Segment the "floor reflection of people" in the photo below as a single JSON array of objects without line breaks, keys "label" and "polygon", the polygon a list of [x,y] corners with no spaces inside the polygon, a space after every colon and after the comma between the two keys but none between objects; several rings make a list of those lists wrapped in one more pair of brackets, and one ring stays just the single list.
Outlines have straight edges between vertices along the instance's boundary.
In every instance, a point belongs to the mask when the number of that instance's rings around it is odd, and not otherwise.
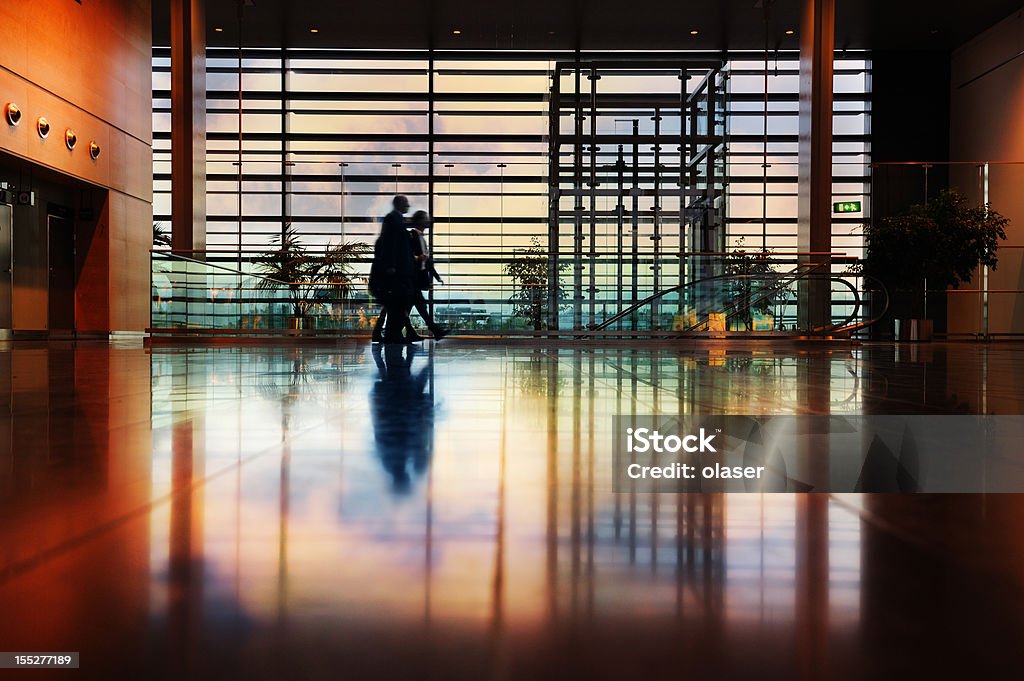
[{"label": "floor reflection of people", "polygon": [[418,350],[412,345],[378,345],[373,347],[372,353],[380,375],[370,394],[376,451],[384,468],[391,477],[393,492],[403,494],[409,492],[413,480],[425,472],[429,464],[433,443],[434,404],[432,392],[427,389],[432,370],[432,354],[428,354],[426,363],[415,374],[412,367]]}]

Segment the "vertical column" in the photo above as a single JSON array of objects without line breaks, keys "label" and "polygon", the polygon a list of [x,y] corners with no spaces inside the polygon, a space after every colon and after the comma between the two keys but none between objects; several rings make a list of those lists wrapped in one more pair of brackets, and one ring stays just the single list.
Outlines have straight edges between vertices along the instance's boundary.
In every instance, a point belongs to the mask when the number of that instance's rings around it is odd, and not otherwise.
[{"label": "vertical column", "polygon": [[[809,254],[801,257],[809,267],[822,264],[831,250],[832,140],[834,24],[834,0],[803,0],[800,41],[798,233],[798,251]],[[806,281],[799,289],[798,316],[801,329],[819,328],[829,323],[831,317],[829,287],[825,281]]]},{"label": "vertical column", "polygon": [[623,145],[619,143],[616,165],[617,183],[616,230],[616,284],[617,294],[615,312],[620,312],[624,305],[623,287],[624,283],[623,238],[625,206],[624,183],[624,176],[625,166]]},{"label": "vertical column", "polygon": [[[654,161],[653,179],[652,234],[652,295],[660,290],[660,274],[661,206],[660,186],[661,178],[661,111],[657,106],[652,120],[654,124],[654,143],[653,147]],[[651,331],[658,328],[658,319],[660,315],[660,299],[654,299],[651,306]]]},{"label": "vertical column", "polygon": [[[639,125],[639,119],[632,119],[632,141],[633,185],[631,191],[632,196],[631,235],[631,242],[632,264],[631,270],[632,282],[632,289],[631,304],[635,305],[640,302],[639,287],[639,269],[640,265],[639,250],[639,198],[642,192],[640,185]],[[637,315],[632,313],[631,318],[632,330],[637,329]]]},{"label": "vertical column", "polygon": [[560,225],[560,141],[560,84],[561,68],[557,63],[552,75],[551,92],[549,107],[548,192],[548,289],[547,328],[553,330],[559,329],[559,308],[561,300],[559,249]]},{"label": "vertical column", "polygon": [[[688,251],[686,238],[687,204],[686,178],[685,174],[690,154],[687,137],[687,84],[688,76],[687,71],[684,67],[677,75],[680,81],[679,120],[679,173],[677,181],[679,203],[678,216],[678,278],[677,285],[682,286],[686,283],[686,273],[685,269],[686,259],[684,253]],[[678,308],[680,314],[684,313],[684,292],[680,289]]]},{"label": "vertical column", "polygon": [[598,145],[597,140],[598,129],[597,112],[597,88],[600,77],[596,70],[596,66],[592,66],[589,74],[591,102],[590,113],[590,175],[588,183],[590,190],[590,223],[588,268],[589,272],[589,317],[588,324],[596,324],[596,313],[597,283],[596,277],[597,263],[597,190],[598,183],[597,164]]},{"label": "vertical column", "polygon": [[171,87],[172,187],[172,248],[176,250],[203,250],[205,246],[206,197],[206,167],[205,156],[206,142],[205,23],[204,0],[171,0]]},{"label": "vertical column", "polygon": [[573,163],[574,230],[573,247],[573,329],[582,329],[583,279],[583,153],[583,105],[581,79],[582,68],[579,49],[576,49],[574,64],[574,140]]},{"label": "vertical column", "polygon": [[[289,159],[288,142],[288,121],[287,110],[288,98],[287,55],[285,47],[285,39],[282,35],[282,46],[280,50],[280,65],[279,80],[281,97],[279,112],[279,122],[282,135],[281,140],[280,168],[281,188],[281,209],[280,233],[283,237],[291,221],[291,170],[296,164]],[[242,93],[239,92],[239,130],[242,126]],[[238,247],[241,252],[242,239],[240,233]],[[243,148],[240,134],[239,139],[239,149]],[[239,165],[239,175],[242,171],[243,166]],[[241,63],[239,67],[241,72]]]},{"label": "vertical column", "polygon": [[[435,60],[434,49],[431,42],[428,60],[428,161],[427,169],[428,173],[428,212],[432,224],[435,219],[435,187],[436,183],[435,154]],[[428,251],[437,258],[434,249],[434,235],[436,230],[432,228],[428,231]],[[434,289],[432,285],[428,291],[428,308],[432,316],[434,312]],[[504,258],[504,252],[499,257]],[[447,219],[451,220],[450,214]]]}]

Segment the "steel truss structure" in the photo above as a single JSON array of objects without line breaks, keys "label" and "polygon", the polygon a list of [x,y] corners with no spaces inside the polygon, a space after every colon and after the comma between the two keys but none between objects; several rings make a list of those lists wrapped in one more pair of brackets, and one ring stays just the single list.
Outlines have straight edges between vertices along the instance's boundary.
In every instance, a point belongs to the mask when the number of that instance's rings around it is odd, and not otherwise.
[{"label": "steel truss structure", "polygon": [[[549,275],[566,263],[565,301],[549,300],[547,325],[581,328],[614,314],[622,305],[701,274],[698,253],[756,247],[784,254],[796,247],[797,62],[795,53],[759,53],[464,50],[350,50],[241,47],[208,49],[207,78],[207,245],[212,251],[261,251],[289,224],[314,249],[340,240],[372,242],[391,196],[398,191],[434,215],[433,248],[449,286],[434,292],[435,311],[501,329],[514,322],[506,263],[536,242],[548,258]],[[837,55],[833,189],[836,200],[866,200],[869,190],[870,61],[863,54]],[[154,220],[167,222],[170,212],[169,49],[154,49]],[[833,232],[834,249],[860,255],[862,215],[836,217]]]},{"label": "steel truss structure", "polygon": [[[550,111],[549,225],[549,281],[558,279],[560,259],[568,254],[572,264],[572,328],[585,328],[604,319],[661,287],[685,284],[687,276],[710,276],[718,273],[699,271],[698,261],[687,261],[688,253],[720,252],[725,249],[726,62],[697,59],[583,60],[578,57],[574,61],[557,63],[553,72]],[[549,287],[549,328],[558,328],[560,302],[558,289]],[[600,81],[629,81],[628,89],[616,88],[603,93]],[[665,81],[676,81],[676,93],[666,90]],[[653,304],[651,316],[659,316],[659,304]],[[612,234],[615,238],[599,240],[599,234]],[[568,251],[562,248],[569,235]]]}]

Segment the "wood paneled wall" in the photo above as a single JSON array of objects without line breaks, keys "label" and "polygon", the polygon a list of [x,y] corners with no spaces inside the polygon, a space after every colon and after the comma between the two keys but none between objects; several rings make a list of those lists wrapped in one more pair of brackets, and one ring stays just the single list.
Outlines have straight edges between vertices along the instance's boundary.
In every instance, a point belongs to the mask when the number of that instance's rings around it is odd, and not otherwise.
[{"label": "wood paneled wall", "polygon": [[[1016,292],[1024,289],[1024,171],[1024,125],[1024,11],[1018,11],[953,52],[951,65],[950,156],[953,161],[989,162],[989,201],[994,209],[1010,219],[1006,241],[1001,243],[998,268],[989,272],[989,291],[1001,291],[989,295],[989,334],[1024,334],[1024,295]],[[948,297],[948,328],[951,333],[979,333],[982,329],[982,301],[977,293],[951,293]],[[970,164],[954,166],[949,182],[974,201],[982,201],[978,166]],[[977,273],[971,283],[961,288],[979,290],[981,277]]]},{"label": "wood paneled wall", "polygon": [[[81,285],[75,289],[79,331],[142,331],[149,323],[149,252],[152,232],[152,199],[151,6],[147,0],[52,0],[44,3],[0,2],[0,106],[13,101],[23,110],[23,120],[17,128],[0,121],[0,151],[60,172],[70,181],[80,180],[107,190],[100,219],[87,226],[91,233],[83,234],[79,225],[79,242],[96,252],[79,253]],[[51,124],[51,133],[45,141],[36,134],[35,120],[44,115]],[[74,129],[80,142],[72,152],[63,143],[66,128]],[[89,158],[89,143],[94,139],[102,147],[99,159]]]}]

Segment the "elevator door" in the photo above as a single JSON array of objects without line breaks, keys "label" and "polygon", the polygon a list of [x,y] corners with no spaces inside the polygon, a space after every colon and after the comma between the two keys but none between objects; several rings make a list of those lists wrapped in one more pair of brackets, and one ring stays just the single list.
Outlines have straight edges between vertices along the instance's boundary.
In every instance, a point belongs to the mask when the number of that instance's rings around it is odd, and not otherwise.
[{"label": "elevator door", "polygon": [[49,277],[48,326],[49,330],[71,330],[75,328],[75,258],[73,221],[65,218],[49,214],[48,219],[49,245]]},{"label": "elevator door", "polygon": [[12,329],[12,249],[13,211],[11,206],[0,202],[0,329]]}]

